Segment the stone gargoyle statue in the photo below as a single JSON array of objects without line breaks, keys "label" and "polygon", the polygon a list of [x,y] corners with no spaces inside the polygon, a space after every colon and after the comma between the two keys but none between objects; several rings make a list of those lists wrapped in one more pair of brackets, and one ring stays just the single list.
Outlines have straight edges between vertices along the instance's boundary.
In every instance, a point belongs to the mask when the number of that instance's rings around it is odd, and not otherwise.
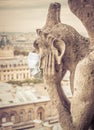
[{"label": "stone gargoyle statue", "polygon": [[[78,17],[79,17],[85,26],[88,32],[90,38],[86,38],[82,36],[72,27],[68,25],[64,24],[61,23],[60,16],[60,11],[61,5],[58,3],[51,3],[49,7],[48,14],[45,26],[41,29],[37,29],[37,33],[38,37],[37,38],[34,42],[34,48],[35,46],[37,52],[41,55],[41,62],[40,66],[43,70],[43,74],[45,82],[46,83],[49,94],[53,103],[56,104],[57,110],[58,110],[60,123],[63,129],[64,130],[90,130],[88,129],[94,130],[94,111],[93,113],[94,107],[94,101],[93,97],[94,93],[94,61],[93,40],[94,42],[93,34],[94,30],[91,28],[94,28],[93,23],[94,15],[93,17],[94,10],[93,8],[94,4],[93,0],[70,0],[68,1],[71,11]],[[64,92],[61,86],[61,81],[66,73],[67,71],[68,69],[70,72],[70,82],[71,90],[73,94],[71,102],[69,101]],[[91,16],[88,18],[89,14]]]}]

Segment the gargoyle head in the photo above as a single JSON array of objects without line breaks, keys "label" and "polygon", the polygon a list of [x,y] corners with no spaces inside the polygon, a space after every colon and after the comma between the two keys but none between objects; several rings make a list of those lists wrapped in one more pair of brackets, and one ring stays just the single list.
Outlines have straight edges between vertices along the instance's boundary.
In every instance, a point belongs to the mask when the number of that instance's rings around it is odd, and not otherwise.
[{"label": "gargoyle head", "polygon": [[45,56],[49,55],[50,51],[53,51],[55,55],[56,61],[56,63],[54,63],[59,65],[63,63],[61,63],[62,61],[62,60],[65,50],[65,45],[64,41],[56,38],[50,33],[43,32],[42,30],[38,29],[37,28],[37,32],[38,38],[35,40],[34,45],[34,46],[36,50],[41,56],[41,69],[43,66],[43,60],[45,57]]}]

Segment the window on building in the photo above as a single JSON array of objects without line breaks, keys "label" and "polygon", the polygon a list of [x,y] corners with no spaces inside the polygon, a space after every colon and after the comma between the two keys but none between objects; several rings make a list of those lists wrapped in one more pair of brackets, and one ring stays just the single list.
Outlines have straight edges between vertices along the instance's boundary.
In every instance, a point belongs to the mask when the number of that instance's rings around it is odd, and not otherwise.
[{"label": "window on building", "polygon": [[3,124],[4,123],[8,121],[8,116],[9,118],[8,113],[4,112],[3,112],[1,116],[1,120]]},{"label": "window on building", "polygon": [[18,74],[16,74],[16,79],[18,79]]},{"label": "window on building", "polygon": [[2,123],[8,122],[7,121],[6,117],[2,117]]},{"label": "window on building", "polygon": [[6,75],[4,75],[4,80],[6,80]]},{"label": "window on building", "polygon": [[1,65],[1,69],[2,68],[5,66]]},{"label": "window on building", "polygon": [[10,80],[10,75],[7,75],[7,79]]},{"label": "window on building", "polygon": [[44,110],[41,106],[40,108],[38,108],[37,112],[37,116],[39,117],[36,117],[40,120],[44,120]]},{"label": "window on building", "polygon": [[23,112],[20,112],[20,122],[23,122],[24,117],[23,116]]},{"label": "window on building", "polygon": [[14,77],[13,74],[11,74],[11,78],[13,81]]},{"label": "window on building", "polygon": [[25,78],[25,72],[23,75],[23,78]]},{"label": "window on building", "polygon": [[39,112],[38,115],[39,115],[39,119],[42,120],[43,119],[43,115],[42,112]]},{"label": "window on building", "polygon": [[14,124],[15,120],[15,115],[11,115],[11,120]]},{"label": "window on building", "polygon": [[32,112],[30,110],[28,113],[28,119],[31,120],[32,118]]},{"label": "window on building", "polygon": [[14,64],[14,67],[16,67],[16,64]]}]

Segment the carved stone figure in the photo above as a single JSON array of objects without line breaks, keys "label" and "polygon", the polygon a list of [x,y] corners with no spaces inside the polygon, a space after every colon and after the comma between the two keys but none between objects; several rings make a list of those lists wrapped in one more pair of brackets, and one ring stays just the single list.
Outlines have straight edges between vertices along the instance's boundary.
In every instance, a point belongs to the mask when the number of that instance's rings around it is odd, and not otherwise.
[{"label": "carved stone figure", "polygon": [[[73,116],[73,123],[75,122],[76,127],[80,128],[82,130],[84,129],[87,130],[90,126],[92,130],[94,130],[94,114],[93,110],[94,106],[94,102],[93,98],[94,94],[94,0],[76,0],[78,1],[73,0],[69,0],[68,2],[71,10],[82,22],[84,26],[85,26],[89,35],[90,41],[90,46],[89,44],[90,51],[88,55],[82,61],[81,60],[77,66],[75,74],[75,80],[74,85],[76,90],[73,97],[71,108],[71,112]],[[80,104],[78,108],[79,110],[80,111],[76,112],[76,108],[77,102]],[[75,97],[75,101],[74,99]],[[81,105],[82,104],[84,105]]]},{"label": "carved stone figure", "polygon": [[[91,18],[89,20],[89,18],[85,20],[81,15],[86,16],[85,11],[92,8],[92,13],[94,12],[93,8],[94,4],[91,5],[91,4],[93,0],[82,0],[69,0],[69,5],[73,13],[75,13],[82,21],[86,27],[90,37],[90,41],[79,34],[76,30],[69,26],[61,23],[60,20],[60,4],[58,3],[54,3],[50,5],[47,19],[46,24],[41,30],[37,30],[38,38],[35,40],[34,45],[35,47],[41,55],[41,66],[43,69],[44,79],[48,87],[48,91],[50,95],[53,102],[54,103],[55,103],[59,113],[60,122],[63,129],[64,130],[88,130],[89,128],[93,130],[94,128],[94,122],[93,118],[94,114],[93,109],[94,111],[94,102],[93,98],[94,92],[94,63],[93,38],[93,29],[90,29],[92,23],[92,21],[90,25],[90,21],[93,19],[93,13]],[[71,84],[71,88],[73,95],[73,97],[71,103],[69,101],[64,93],[62,88],[61,87],[61,81],[65,74],[67,70],[69,70],[71,74],[70,78]],[[86,8],[85,10],[82,8]],[[91,6],[88,8],[86,7]],[[75,77],[74,75],[75,72]]]},{"label": "carved stone figure", "polygon": [[[74,90],[73,88],[73,84],[74,74],[77,63],[87,55],[89,51],[89,39],[82,36],[72,27],[68,25],[64,24],[63,25],[60,21],[60,7],[61,7],[59,3],[52,3],[49,8],[48,13],[46,24],[42,29],[37,29],[38,38],[35,40],[34,44],[35,48],[40,52],[38,53],[43,53],[40,55],[44,55],[42,57],[43,60],[45,54],[46,56],[47,54],[49,49],[48,49],[53,43],[53,49],[56,49],[57,51],[57,60],[59,60],[58,64],[62,64],[60,65],[61,67],[63,62],[63,66],[62,79],[66,73],[67,70],[69,70],[71,74],[70,75],[70,83],[72,94]],[[56,42],[56,39],[58,41],[60,42]],[[52,40],[54,39],[55,41]],[[64,55],[63,53],[64,51]],[[63,47],[64,46],[66,47]]]}]

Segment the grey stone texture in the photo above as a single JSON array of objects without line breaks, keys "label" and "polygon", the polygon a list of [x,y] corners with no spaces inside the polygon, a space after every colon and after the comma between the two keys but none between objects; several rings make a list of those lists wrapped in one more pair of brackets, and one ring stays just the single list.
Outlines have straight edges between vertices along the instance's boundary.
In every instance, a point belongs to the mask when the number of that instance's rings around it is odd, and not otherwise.
[{"label": "grey stone texture", "polygon": [[[82,22],[86,28],[90,38],[86,38],[82,36],[72,27],[68,25],[62,24],[60,20],[60,7],[61,7],[59,3],[54,3],[50,4],[48,11],[48,14],[45,26],[41,29],[37,29],[38,38],[35,40],[34,45],[37,51],[41,56],[41,62],[40,66],[43,70],[43,72],[44,80],[47,85],[48,91],[53,102],[56,105],[59,115],[60,122],[63,129],[64,130],[94,130],[94,117],[93,119],[94,114],[93,109],[94,111],[94,98],[93,100],[94,92],[94,55],[93,46],[94,38],[93,36],[94,30],[93,26],[94,22],[94,4],[93,0],[69,0],[68,2],[71,10]],[[68,99],[64,93],[62,88],[61,85],[61,81],[65,74],[68,69],[70,72],[70,82],[71,90],[73,94],[71,102]]]}]

